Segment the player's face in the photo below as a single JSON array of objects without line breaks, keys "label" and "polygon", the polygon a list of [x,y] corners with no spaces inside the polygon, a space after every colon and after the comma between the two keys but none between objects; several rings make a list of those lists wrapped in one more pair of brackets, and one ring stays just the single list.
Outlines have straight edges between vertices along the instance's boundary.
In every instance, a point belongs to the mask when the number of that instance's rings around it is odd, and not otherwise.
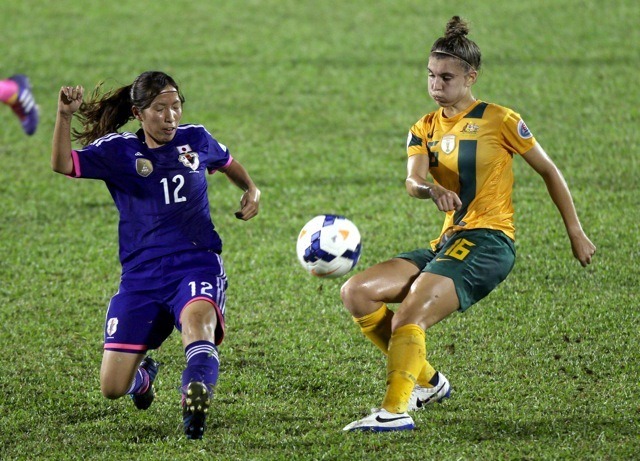
[{"label": "player's face", "polygon": [[141,122],[147,145],[152,148],[159,147],[171,141],[174,137],[182,115],[182,105],[179,94],[175,88],[167,85],[153,101],[150,106],[141,111],[134,108],[134,114]]},{"label": "player's face", "polygon": [[431,56],[429,60],[428,67],[428,90],[429,94],[439,106],[446,108],[454,106],[467,98],[471,97],[471,85],[475,82],[476,72],[467,72],[464,65],[457,59],[453,57],[435,57]]}]

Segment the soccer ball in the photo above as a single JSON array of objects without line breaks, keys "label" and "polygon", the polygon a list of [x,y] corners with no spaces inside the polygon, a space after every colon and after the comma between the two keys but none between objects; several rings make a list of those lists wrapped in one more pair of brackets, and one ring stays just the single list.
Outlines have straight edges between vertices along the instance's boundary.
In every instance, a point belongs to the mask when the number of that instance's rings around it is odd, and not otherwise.
[{"label": "soccer ball", "polygon": [[333,215],[318,215],[305,224],[298,237],[297,246],[297,252],[298,258],[303,267],[311,274],[318,277],[336,278],[346,274],[357,264],[361,253],[361,237],[358,229],[352,222],[343,216]]}]

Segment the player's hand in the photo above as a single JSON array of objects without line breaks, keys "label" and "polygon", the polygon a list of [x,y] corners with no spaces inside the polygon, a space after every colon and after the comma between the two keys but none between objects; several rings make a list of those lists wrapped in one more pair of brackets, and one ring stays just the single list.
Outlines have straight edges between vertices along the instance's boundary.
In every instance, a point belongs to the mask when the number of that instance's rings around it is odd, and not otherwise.
[{"label": "player's hand", "polygon": [[459,197],[456,193],[438,185],[431,186],[429,193],[431,198],[435,203],[440,211],[446,212],[455,210],[459,210],[462,206],[462,203]]},{"label": "player's hand", "polygon": [[71,115],[78,110],[83,101],[84,88],[79,85],[74,87],[70,86],[63,86],[60,91],[58,105],[58,111],[62,114]]},{"label": "player's hand", "polygon": [[246,221],[254,217],[258,214],[259,210],[259,203],[261,194],[260,190],[256,189],[252,190],[249,190],[244,193],[241,198],[240,205],[240,209],[235,214],[236,218],[241,219]]},{"label": "player's hand", "polygon": [[574,236],[570,236],[571,244],[574,257],[581,263],[582,267],[586,267],[587,265],[591,263],[592,258],[596,251],[596,247],[584,233],[580,231],[580,233]]}]

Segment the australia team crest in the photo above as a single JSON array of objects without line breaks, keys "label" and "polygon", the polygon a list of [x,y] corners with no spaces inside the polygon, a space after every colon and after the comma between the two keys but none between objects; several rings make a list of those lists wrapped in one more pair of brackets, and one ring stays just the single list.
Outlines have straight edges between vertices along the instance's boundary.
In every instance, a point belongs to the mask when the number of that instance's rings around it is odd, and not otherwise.
[{"label": "australia team crest", "polygon": [[193,152],[190,146],[188,145],[178,146],[177,149],[179,153],[178,160],[185,166],[190,168],[194,171],[197,171],[199,164],[199,157],[197,152]]}]

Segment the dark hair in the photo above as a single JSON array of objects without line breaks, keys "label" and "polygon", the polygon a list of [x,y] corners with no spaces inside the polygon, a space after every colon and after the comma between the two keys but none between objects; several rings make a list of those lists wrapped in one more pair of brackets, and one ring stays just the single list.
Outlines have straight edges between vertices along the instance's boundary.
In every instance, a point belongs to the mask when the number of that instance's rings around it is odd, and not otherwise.
[{"label": "dark hair", "polygon": [[468,70],[479,70],[481,65],[481,53],[479,48],[476,43],[466,37],[469,32],[468,24],[458,16],[453,16],[447,23],[444,36],[437,39],[434,43],[431,49],[431,55],[440,56],[451,56],[459,59],[468,66]]},{"label": "dark hair", "polygon": [[89,100],[83,103],[76,114],[82,125],[82,130],[73,130],[73,138],[86,145],[107,134],[116,132],[121,127],[134,118],[132,107],[136,107],[141,111],[150,106],[152,102],[167,85],[173,86],[178,92],[180,101],[184,103],[184,98],[175,80],[167,74],[157,71],[148,71],[141,74],[129,85],[100,94],[103,82],[99,83],[94,90]]}]

